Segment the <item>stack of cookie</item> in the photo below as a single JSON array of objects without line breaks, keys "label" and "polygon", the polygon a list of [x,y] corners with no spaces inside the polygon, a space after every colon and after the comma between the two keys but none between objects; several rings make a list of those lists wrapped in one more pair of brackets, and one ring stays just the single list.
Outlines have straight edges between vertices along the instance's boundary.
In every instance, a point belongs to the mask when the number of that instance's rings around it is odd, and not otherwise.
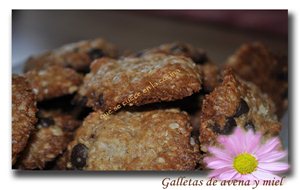
[{"label": "stack of cookie", "polygon": [[288,75],[288,66],[286,57],[271,52],[263,45],[259,43],[244,44],[221,66],[214,63],[203,50],[186,43],[175,43],[165,44],[135,53],[120,54],[115,45],[101,39],[95,39],[67,45],[31,58],[25,63],[24,75],[13,75],[12,86],[12,117],[12,145],[13,167],[19,169],[135,170],[195,170],[206,168],[201,159],[209,153],[207,147],[211,145],[217,145],[216,138],[220,135],[228,135],[237,127],[262,133],[266,139],[278,135],[282,127],[278,120],[287,109]]}]

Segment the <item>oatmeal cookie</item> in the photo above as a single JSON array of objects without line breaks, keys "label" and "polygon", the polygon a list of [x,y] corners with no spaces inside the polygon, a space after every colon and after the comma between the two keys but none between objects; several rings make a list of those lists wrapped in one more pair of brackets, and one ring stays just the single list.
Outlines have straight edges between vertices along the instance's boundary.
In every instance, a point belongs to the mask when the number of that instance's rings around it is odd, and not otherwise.
[{"label": "oatmeal cookie", "polygon": [[209,62],[211,62],[210,61],[205,51],[199,48],[194,47],[190,44],[181,42],[172,42],[174,43],[169,43],[160,45],[160,46],[148,49],[146,49],[132,55],[133,56],[137,57],[141,57],[146,55],[157,54],[157,53],[162,54],[171,55],[184,56],[190,58],[197,64],[205,64]]},{"label": "oatmeal cookie", "polygon": [[68,157],[67,152],[68,151],[64,151],[64,153],[58,156],[56,160],[55,159],[54,168],[53,166],[52,170],[65,170],[69,169],[67,167],[68,160],[67,155]]},{"label": "oatmeal cookie", "polygon": [[68,145],[67,156],[68,162],[67,167],[70,168],[88,170],[193,170],[198,162],[199,154],[199,147],[191,136],[191,128],[188,115],[176,109],[170,109],[166,110],[151,110],[139,112],[134,112],[122,111],[110,116],[106,119],[101,119],[101,111],[94,112],[87,117],[80,128],[76,132],[74,140]]},{"label": "oatmeal cookie", "polygon": [[110,57],[114,58],[117,57],[118,53],[116,46],[112,44],[101,38],[96,38],[98,39],[87,40],[69,44],[63,46],[55,50],[49,51],[36,56],[30,57],[27,61],[24,68],[25,72],[31,70],[40,70],[46,68],[51,65],[59,65],[65,67],[69,67],[74,69],[80,72],[85,72],[89,70],[89,66],[91,62],[95,59],[103,57]]},{"label": "oatmeal cookie", "polygon": [[218,86],[209,94],[204,97],[200,121],[200,140],[201,150],[206,154],[208,145],[216,145],[216,139],[218,135],[230,135],[234,128],[238,126],[247,130],[259,131],[267,138],[273,136],[278,135],[282,126],[278,121],[275,112],[275,107],[273,102],[267,95],[262,93],[254,84],[243,81],[235,76],[231,70],[225,70],[224,73],[223,82]]},{"label": "oatmeal cookie", "polygon": [[197,71],[196,66],[190,59],[182,56],[169,56],[161,54],[142,56],[141,58],[127,58],[116,60],[105,58],[99,59],[94,61],[91,66],[91,72],[85,76],[83,85],[80,88],[78,92],[81,98],[86,105],[96,110],[100,109],[104,111],[116,108],[122,106],[142,105],[144,104],[165,101],[171,101],[183,98],[199,91],[201,87],[201,80],[200,75]]},{"label": "oatmeal cookie", "polygon": [[259,43],[252,43],[248,44],[243,44],[228,60],[226,66],[230,66],[235,72],[238,76],[247,81],[250,81],[255,84],[265,93],[267,93],[276,105],[276,112],[279,117],[283,115],[287,108],[288,104],[288,62],[286,56],[279,55],[275,55],[266,48],[263,44]]},{"label": "oatmeal cookie", "polygon": [[199,72],[202,78],[202,88],[206,93],[211,92],[219,83],[220,85],[221,77],[221,72],[219,67],[215,64],[210,62],[211,63],[201,65],[197,65]]},{"label": "oatmeal cookie", "polygon": [[79,86],[82,82],[83,77],[72,69],[64,68],[60,66],[54,65],[44,69],[45,70],[33,70],[26,73],[25,75],[33,89],[33,91],[36,95],[38,101],[41,101],[61,96],[65,95],[72,94],[77,91]]},{"label": "oatmeal cookie", "polygon": [[72,140],[74,131],[80,124],[80,122],[75,120],[72,116],[60,113],[59,111],[41,111],[41,109],[38,113],[38,122],[36,125],[36,130],[29,140],[29,143],[20,159],[20,168],[25,169],[43,169],[46,163],[55,159],[58,155],[62,154],[66,147],[68,143]]},{"label": "oatmeal cookie", "polygon": [[29,137],[34,128],[34,124],[36,123],[36,114],[37,110],[36,105],[36,99],[28,82],[23,76],[13,75],[12,78],[12,164],[14,165],[16,161],[17,157],[20,153],[25,147],[27,143]]}]

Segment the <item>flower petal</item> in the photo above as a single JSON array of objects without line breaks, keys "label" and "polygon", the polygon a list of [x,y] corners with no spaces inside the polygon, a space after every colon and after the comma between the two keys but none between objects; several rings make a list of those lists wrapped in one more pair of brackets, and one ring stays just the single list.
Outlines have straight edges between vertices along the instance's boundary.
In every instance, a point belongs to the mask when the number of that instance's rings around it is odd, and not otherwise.
[{"label": "flower petal", "polygon": [[242,139],[239,140],[243,140],[245,135],[245,134],[244,130],[239,127],[236,127],[235,131],[234,132],[231,136],[234,136]]},{"label": "flower petal", "polygon": [[227,167],[225,168],[224,168],[213,170],[210,172],[208,176],[209,178],[216,177],[218,178],[219,175],[230,170],[232,170],[232,168],[231,167]]},{"label": "flower petal", "polygon": [[223,144],[225,148],[232,156],[236,156],[238,154],[235,147],[235,143],[231,140],[233,139],[228,138],[228,140],[227,138],[224,144]]},{"label": "flower petal", "polygon": [[225,143],[227,140],[227,136],[223,135],[221,135],[217,138],[217,142],[220,144],[225,144]]},{"label": "flower petal", "polygon": [[221,160],[215,157],[205,157],[203,160],[204,163],[207,164],[214,161],[218,161]]},{"label": "flower petal", "polygon": [[240,145],[243,144],[245,134],[244,134],[243,130],[239,127],[237,127],[232,135],[226,137],[222,136],[220,138],[221,140],[219,141],[223,141],[223,145],[226,150],[228,150],[229,154],[230,152],[232,156],[235,156],[243,152],[244,152],[244,147]]},{"label": "flower petal", "polygon": [[220,159],[225,160],[231,162],[233,161],[233,158],[229,155],[231,154],[229,154],[223,150],[215,147],[210,147],[209,146],[208,151],[216,157]]},{"label": "flower petal", "polygon": [[232,169],[231,170],[227,170],[229,171],[224,172],[221,174],[220,174],[218,178],[221,180],[229,180],[233,178],[234,178],[235,175],[237,175],[237,171],[236,171]]},{"label": "flower petal", "polygon": [[271,163],[260,163],[258,164],[258,168],[268,171],[273,172],[283,172],[288,170],[289,166],[287,163],[277,162],[273,162]]},{"label": "flower petal", "polygon": [[255,154],[259,157],[270,152],[274,150],[281,144],[280,141],[278,137],[276,137],[268,141],[257,150]]},{"label": "flower petal", "polygon": [[246,142],[245,147],[246,145],[245,149],[245,152],[251,153],[251,154],[255,153],[258,148],[259,148],[261,139],[261,134],[259,133],[253,134],[255,133],[251,130],[250,130],[246,133],[246,137],[245,140]]},{"label": "flower petal", "polygon": [[270,180],[277,179],[275,180],[281,179],[280,177],[269,172],[262,170],[258,169],[252,173],[252,175],[261,180]]},{"label": "flower petal", "polygon": [[207,163],[207,167],[213,169],[219,169],[227,167],[231,167],[232,165],[232,163],[222,160],[216,159],[206,159],[205,162]]},{"label": "flower petal", "polygon": [[245,181],[246,180],[250,180],[252,183],[254,179],[255,181],[257,178],[251,174],[246,174],[248,175],[242,175],[240,179]]},{"label": "flower petal", "polygon": [[[227,152],[230,156],[231,157],[237,156],[235,154],[235,152],[232,147],[232,145],[227,142],[227,138],[226,141],[223,141],[222,144],[224,148],[224,151]],[[225,139],[224,137],[223,139]]]},{"label": "flower petal", "polygon": [[234,179],[241,179],[243,175],[238,172],[237,173],[234,177]]},{"label": "flower petal", "polygon": [[272,162],[277,161],[283,158],[287,155],[287,152],[285,151],[273,151],[268,154],[260,155],[262,156],[258,157],[258,161],[261,162]]},{"label": "flower petal", "polygon": [[235,131],[233,139],[234,137],[235,139],[237,149],[238,147],[237,151],[238,149],[238,154],[243,153],[241,152],[245,152],[246,144],[247,142],[245,136],[246,138],[246,134],[244,130],[239,127],[237,127],[237,129]]}]

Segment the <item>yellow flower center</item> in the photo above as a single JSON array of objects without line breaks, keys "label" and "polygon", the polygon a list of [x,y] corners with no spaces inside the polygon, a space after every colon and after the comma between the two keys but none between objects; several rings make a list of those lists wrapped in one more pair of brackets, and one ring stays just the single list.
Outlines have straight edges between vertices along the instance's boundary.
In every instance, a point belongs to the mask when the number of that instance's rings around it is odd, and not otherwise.
[{"label": "yellow flower center", "polygon": [[251,172],[255,171],[258,165],[258,162],[255,157],[250,154],[246,153],[243,153],[236,156],[233,162],[233,166],[239,173],[243,175],[253,173]]}]

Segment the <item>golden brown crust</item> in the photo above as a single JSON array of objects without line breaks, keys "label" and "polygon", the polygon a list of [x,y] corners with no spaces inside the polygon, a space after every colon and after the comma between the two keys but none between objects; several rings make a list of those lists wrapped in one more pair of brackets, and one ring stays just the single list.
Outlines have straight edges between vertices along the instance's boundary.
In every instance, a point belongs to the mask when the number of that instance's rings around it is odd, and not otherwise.
[{"label": "golden brown crust", "polygon": [[36,126],[36,130],[31,137],[24,153],[20,159],[20,168],[25,169],[43,169],[46,163],[54,159],[64,151],[68,143],[72,140],[74,131],[80,124],[80,122],[73,119],[73,117],[69,115],[64,115],[54,111],[39,111],[39,121]]},{"label": "golden brown crust", "polygon": [[277,55],[273,55],[263,44],[259,43],[251,43],[249,44],[245,44],[240,47],[228,60],[226,66],[230,66],[235,72],[239,76],[243,79],[251,82],[257,85],[261,90],[269,95],[276,105],[276,112],[279,117],[283,115],[287,108],[288,104],[288,61],[286,56]]},{"label": "golden brown crust", "polygon": [[92,107],[96,110],[99,109],[107,111],[119,105],[123,107],[124,106],[141,105],[149,103],[181,99],[194,93],[199,91],[201,87],[200,75],[196,70],[196,65],[188,58],[180,56],[170,56],[159,54],[144,56],[141,58],[126,58],[119,60],[115,60],[104,58],[94,61],[91,66],[91,72],[85,76],[83,85],[80,88],[78,92],[81,97],[87,99],[87,106]]},{"label": "golden brown crust", "polygon": [[175,42],[171,43],[168,43],[160,45],[160,46],[147,49],[138,52],[130,56],[138,57],[147,56],[147,55],[156,54],[163,54],[170,55],[183,56],[189,58],[190,58],[197,64],[201,64],[199,65],[205,64],[210,61],[206,54],[206,53],[203,49],[197,48],[191,45],[191,44],[180,42]]},{"label": "golden brown crust", "polygon": [[109,116],[107,120],[100,119],[102,112],[100,111],[92,113],[86,118],[81,127],[77,130],[75,138],[68,146],[68,168],[73,168],[87,170],[193,170],[199,158],[199,147],[191,137],[191,128],[188,115],[176,109],[168,110],[156,110],[140,112],[118,112],[117,114]]},{"label": "golden brown crust", "polygon": [[36,104],[36,100],[31,88],[29,84],[24,77],[15,75],[13,75],[12,78],[12,164],[15,164],[18,155],[25,147],[27,143],[29,137],[31,133],[34,128],[34,125],[36,121],[36,117],[35,115],[37,111]]},{"label": "golden brown crust", "polygon": [[43,53],[34,57],[30,57],[27,61],[25,65],[24,71],[35,70],[39,70],[44,69],[52,65],[58,65],[64,67],[70,67],[78,71],[83,72],[88,70],[90,64],[94,59],[102,57],[110,57],[114,58],[117,57],[118,53],[116,46],[112,44],[101,38],[96,38],[98,39],[94,39],[82,41],[65,45],[57,49]]},{"label": "golden brown crust", "polygon": [[54,65],[47,68],[43,70],[33,70],[26,73],[25,75],[33,89],[33,91],[36,95],[38,101],[41,101],[65,95],[72,94],[78,90],[79,86],[82,82],[83,77],[72,69],[64,68],[60,66]]},{"label": "golden brown crust", "polygon": [[239,126],[248,130],[249,128],[255,131],[259,131],[266,137],[278,135],[282,126],[278,121],[275,112],[275,107],[273,102],[267,95],[262,93],[254,84],[245,82],[235,76],[230,69],[224,72],[223,82],[204,98],[200,122],[200,139],[201,149],[203,152],[207,152],[207,146],[216,144],[216,139],[219,134],[227,135],[231,133],[236,126]]}]

